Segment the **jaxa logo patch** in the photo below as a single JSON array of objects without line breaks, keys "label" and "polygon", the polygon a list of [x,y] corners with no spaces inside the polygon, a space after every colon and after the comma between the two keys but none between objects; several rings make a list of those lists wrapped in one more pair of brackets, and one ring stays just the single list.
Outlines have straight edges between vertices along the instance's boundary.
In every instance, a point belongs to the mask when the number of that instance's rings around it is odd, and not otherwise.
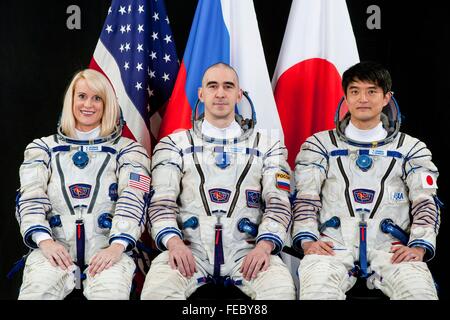
[{"label": "jaxa logo patch", "polygon": [[226,189],[216,188],[209,190],[209,193],[211,201],[215,203],[227,203],[229,200],[231,193],[231,191]]},{"label": "jaxa logo patch", "polygon": [[247,206],[251,208],[259,208],[260,206],[260,198],[261,194],[259,191],[251,190],[246,190],[245,193],[246,191]]},{"label": "jaxa logo patch", "polygon": [[362,204],[365,204],[372,203],[374,198],[375,192],[375,191],[367,189],[355,189],[354,191],[353,189],[353,194],[355,202]]},{"label": "jaxa logo patch", "polygon": [[75,184],[70,186],[69,185],[69,189],[72,197],[76,199],[84,199],[90,197],[91,185],[87,184]]},{"label": "jaxa logo patch", "polygon": [[405,194],[402,192],[393,192],[391,197],[394,202],[405,202],[406,200]]}]

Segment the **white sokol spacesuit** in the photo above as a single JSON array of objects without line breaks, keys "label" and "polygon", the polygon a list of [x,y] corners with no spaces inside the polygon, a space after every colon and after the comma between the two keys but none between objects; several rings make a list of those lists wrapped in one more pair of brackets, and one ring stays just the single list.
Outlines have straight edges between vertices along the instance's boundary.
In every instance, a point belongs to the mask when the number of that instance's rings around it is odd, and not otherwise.
[{"label": "white sokol spacesuit", "polygon": [[[191,278],[184,277],[178,270],[172,270],[168,262],[168,251],[163,252],[153,260],[140,299],[186,299],[200,286],[210,281],[217,283],[234,284],[252,299],[295,299],[295,287],[289,271],[283,261],[276,255],[283,247],[291,222],[291,210],[289,200],[289,167],[286,161],[286,149],[280,142],[250,128],[244,130],[234,139],[215,139],[202,134],[202,127],[208,124],[199,120],[194,123],[194,129],[172,134],[162,139],[155,148],[152,159],[152,187],[154,192],[149,209],[149,218],[152,234],[159,249],[164,250],[164,238],[171,234],[175,234],[184,239],[191,249],[196,261],[197,271]],[[245,256],[256,246],[252,240],[270,240],[275,244],[268,270],[259,273],[256,278],[246,282],[239,270]]]},{"label": "white sokol spacesuit", "polygon": [[[143,147],[129,139],[120,136],[122,128],[118,128],[112,135],[94,140],[80,140],[68,138],[61,133],[35,140],[26,147],[24,161],[20,168],[20,180],[21,184],[16,201],[16,215],[25,244],[33,250],[26,261],[19,299],[64,299],[81,281],[84,286],[84,295],[89,299],[129,299],[130,291],[135,264],[132,258],[125,253],[117,263],[93,277],[82,272],[93,255],[114,241],[121,242],[128,245],[125,251],[131,251],[145,226],[145,213],[148,207],[150,178],[149,171],[150,161]],[[36,233],[46,233],[66,247],[74,262],[79,267],[65,271],[58,267],[53,267],[33,240]]]},{"label": "white sokol spacesuit", "polygon": [[434,255],[440,220],[439,213],[440,202],[436,196],[438,171],[431,159],[431,154],[423,142],[399,131],[400,123],[398,106],[392,98],[385,116],[382,112],[382,121],[387,137],[377,143],[365,143],[352,140],[346,135],[349,124],[349,115],[337,123],[337,129],[317,133],[306,140],[296,158],[295,175],[297,194],[294,205],[293,243],[300,247],[301,241],[318,240],[333,242],[335,256],[308,254],[302,260],[299,267],[300,287],[300,299],[345,299],[345,294],[354,284],[358,276],[367,279],[368,288],[377,288],[392,299],[436,299],[437,295],[433,280],[426,263],[421,261],[391,264],[390,246],[402,243],[409,246],[420,246],[426,249],[424,260],[428,262]]}]

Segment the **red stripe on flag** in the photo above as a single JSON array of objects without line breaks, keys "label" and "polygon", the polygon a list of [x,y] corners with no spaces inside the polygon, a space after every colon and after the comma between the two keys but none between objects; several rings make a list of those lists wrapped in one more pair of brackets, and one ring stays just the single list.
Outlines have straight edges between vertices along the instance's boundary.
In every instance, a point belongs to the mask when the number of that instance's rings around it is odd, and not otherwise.
[{"label": "red stripe on flag", "polygon": [[191,129],[191,124],[192,108],[195,106],[190,106],[187,98],[185,89],[186,81],[186,69],[183,61],[180,67],[175,85],[164,114],[160,127],[158,139],[160,139],[178,130]]},{"label": "red stripe on flag", "polygon": [[[95,59],[93,57],[89,65],[89,68],[97,71],[101,73],[111,82],[107,75],[105,73],[97,63]],[[137,141],[137,140],[128,127],[125,122],[125,124],[122,129],[122,136],[134,140],[132,141]],[[114,91],[115,91],[114,85],[113,87],[112,84],[110,85],[112,86]]]},{"label": "red stripe on flag", "polygon": [[341,78],[336,68],[333,64],[326,60],[317,58],[302,61],[294,65],[283,73],[278,80],[274,92],[278,110],[284,133],[286,147],[288,148],[288,161],[292,168],[294,168],[295,158],[300,149],[301,145],[309,136],[320,131],[331,129],[334,127],[334,114],[338,103],[343,94],[341,86]]}]

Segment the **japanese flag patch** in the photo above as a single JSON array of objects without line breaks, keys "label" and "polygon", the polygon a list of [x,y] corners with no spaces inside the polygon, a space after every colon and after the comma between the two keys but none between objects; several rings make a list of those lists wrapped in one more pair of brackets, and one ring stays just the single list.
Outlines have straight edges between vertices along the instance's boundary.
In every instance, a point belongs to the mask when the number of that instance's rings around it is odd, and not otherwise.
[{"label": "japanese flag patch", "polygon": [[284,190],[290,192],[290,177],[288,174],[284,173],[276,173],[276,187],[279,189]]},{"label": "japanese flag patch", "polygon": [[131,172],[129,177],[128,186],[141,190],[147,193],[149,192],[150,188],[150,177],[143,175]]},{"label": "japanese flag patch", "polygon": [[422,187],[425,189],[435,189],[439,188],[437,186],[436,179],[433,175],[428,172],[422,172],[421,175]]}]

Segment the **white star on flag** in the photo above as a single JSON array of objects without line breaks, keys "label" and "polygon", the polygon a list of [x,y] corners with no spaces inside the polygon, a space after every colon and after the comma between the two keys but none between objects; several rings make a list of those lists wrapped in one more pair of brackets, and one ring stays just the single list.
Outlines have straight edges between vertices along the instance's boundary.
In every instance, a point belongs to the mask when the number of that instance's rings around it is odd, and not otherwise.
[{"label": "white star on flag", "polygon": [[164,39],[166,42],[167,43],[171,42],[172,40],[171,41],[171,36],[167,35],[166,35]]},{"label": "white star on flag", "polygon": [[137,49],[138,52],[140,52],[144,50],[143,48],[143,44],[138,44]]},{"label": "white star on flag", "polygon": [[150,55],[148,56],[150,56],[152,60],[157,58],[156,52],[152,51]]},{"label": "white star on flag", "polygon": [[144,11],[144,5],[139,5],[138,11],[139,13],[143,13]]},{"label": "white star on flag", "polygon": [[113,32],[112,25],[107,25],[106,29],[105,29],[108,33],[108,34],[112,32]]},{"label": "white star on flag", "polygon": [[141,88],[142,90],[142,83],[141,82],[137,82],[135,86],[135,88],[139,91]]},{"label": "white star on flag", "polygon": [[165,81],[166,81],[170,80],[169,75],[165,73],[164,74],[162,77],[164,80]]},{"label": "white star on flag", "polygon": [[153,16],[153,18],[155,21],[159,20],[159,13],[155,12]]},{"label": "white star on flag", "polygon": [[158,38],[158,33],[157,32],[153,32],[151,37],[153,38],[153,40],[159,39]]},{"label": "white star on flag", "polygon": [[119,13],[120,11],[121,15],[125,14],[126,12],[125,6],[120,6]]},{"label": "white star on flag", "polygon": [[128,70],[129,68],[129,62],[125,62],[124,67],[125,70]]},{"label": "white star on flag", "polygon": [[139,33],[144,32],[144,25],[139,24],[138,27],[138,31]]},{"label": "white star on flag", "polygon": [[143,69],[142,64],[143,63],[138,63],[136,67],[137,70],[140,71]]},{"label": "white star on flag", "polygon": [[164,58],[162,59],[164,59],[166,63],[172,60],[170,60],[170,55],[166,54],[165,54]]}]

